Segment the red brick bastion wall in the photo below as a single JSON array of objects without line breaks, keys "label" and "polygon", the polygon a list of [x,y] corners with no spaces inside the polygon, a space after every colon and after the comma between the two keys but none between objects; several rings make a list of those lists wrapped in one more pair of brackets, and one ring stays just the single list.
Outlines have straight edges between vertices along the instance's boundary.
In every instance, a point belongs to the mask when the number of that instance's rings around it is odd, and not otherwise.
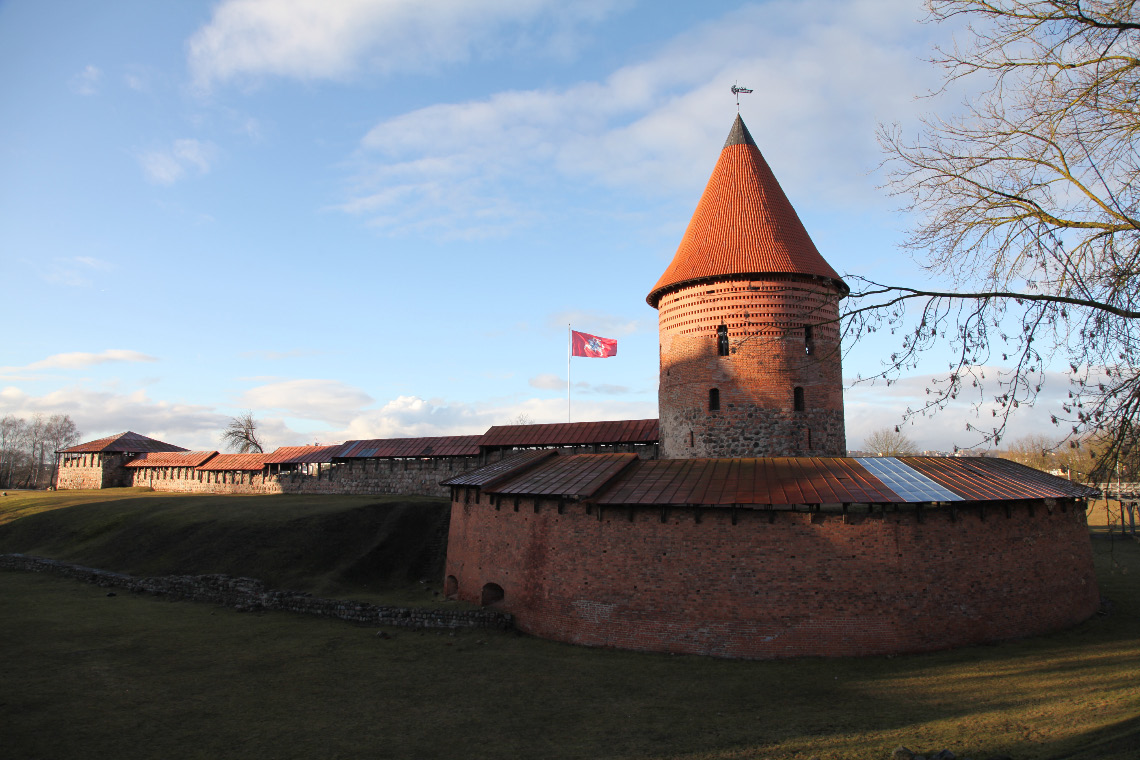
[{"label": "red brick bastion wall", "polygon": [[502,589],[503,598],[494,605],[514,615],[517,628],[541,637],[586,645],[731,657],[847,656],[932,650],[1036,634],[1075,624],[1095,613],[1099,601],[1084,510],[1075,505],[998,507],[848,514],[713,508],[605,508],[543,500],[500,498],[497,507],[487,495],[465,504],[462,488],[452,508],[447,566],[449,592],[467,602],[482,603],[487,583]]}]

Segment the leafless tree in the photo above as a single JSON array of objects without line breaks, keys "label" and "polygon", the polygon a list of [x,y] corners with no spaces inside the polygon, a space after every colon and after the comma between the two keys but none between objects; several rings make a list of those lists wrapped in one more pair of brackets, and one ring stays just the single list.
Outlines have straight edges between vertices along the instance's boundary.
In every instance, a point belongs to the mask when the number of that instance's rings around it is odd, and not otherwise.
[{"label": "leafless tree", "polygon": [[897,428],[884,427],[871,432],[865,439],[863,445],[865,450],[874,453],[879,456],[902,456],[914,454],[916,450],[915,444],[903,433]]},{"label": "leafless tree", "polygon": [[1043,434],[1031,434],[1020,437],[1012,443],[1004,453],[1004,457],[1028,466],[1045,471],[1053,469],[1059,465],[1056,457],[1057,441]]},{"label": "leafless tree", "polygon": [[258,424],[254,418],[251,411],[247,411],[231,418],[221,437],[224,446],[229,449],[238,453],[263,453],[264,449],[257,432]]},{"label": "leafless tree", "polygon": [[918,137],[906,138],[897,126],[880,128],[891,189],[918,218],[907,244],[930,273],[951,284],[939,290],[855,278],[843,325],[848,337],[888,329],[902,342],[878,376],[889,382],[916,367],[921,354],[935,346],[951,345],[954,357],[944,378],[927,389],[927,402],[907,410],[907,417],[935,412],[959,397],[971,399],[986,421],[966,424],[983,441],[999,443],[1011,412],[1036,401],[1050,361],[1066,361],[1071,382],[1069,401],[1049,414],[1073,446],[1090,433],[1109,432],[1102,459],[1109,463],[1140,441],[1140,205],[1138,137],[1140,133],[1140,13],[1126,0],[928,0],[929,21],[967,20],[968,44],[936,50],[934,62],[944,68],[946,87],[959,82],[983,89],[959,116],[927,118]]},{"label": "leafless tree", "polygon": [[46,419],[38,413],[30,421],[10,415],[0,420],[0,487],[8,488],[21,487],[46,487],[54,483],[56,459],[55,452],[79,442],[79,431],[69,415],[54,414]]},{"label": "leafless tree", "polygon": [[528,413],[520,413],[508,420],[506,424],[511,425],[527,425],[534,424],[534,420]]}]

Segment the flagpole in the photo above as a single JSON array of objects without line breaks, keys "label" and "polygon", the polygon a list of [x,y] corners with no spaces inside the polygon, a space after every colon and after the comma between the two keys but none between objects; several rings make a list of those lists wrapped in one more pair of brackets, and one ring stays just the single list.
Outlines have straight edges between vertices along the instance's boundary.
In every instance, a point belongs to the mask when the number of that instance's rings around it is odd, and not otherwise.
[{"label": "flagpole", "polygon": [[568,347],[567,370],[567,405],[568,423],[571,423],[570,390],[570,375],[572,348],[573,341],[571,325],[568,322]]}]

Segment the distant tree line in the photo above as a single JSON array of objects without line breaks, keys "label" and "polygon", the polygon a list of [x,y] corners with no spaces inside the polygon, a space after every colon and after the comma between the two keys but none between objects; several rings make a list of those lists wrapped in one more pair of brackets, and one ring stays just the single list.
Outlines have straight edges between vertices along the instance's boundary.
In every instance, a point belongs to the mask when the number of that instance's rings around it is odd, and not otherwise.
[{"label": "distant tree line", "polygon": [[35,414],[29,420],[11,415],[0,418],[0,488],[46,488],[54,483],[57,460],[54,452],[78,444],[81,433],[69,415],[50,415]]}]

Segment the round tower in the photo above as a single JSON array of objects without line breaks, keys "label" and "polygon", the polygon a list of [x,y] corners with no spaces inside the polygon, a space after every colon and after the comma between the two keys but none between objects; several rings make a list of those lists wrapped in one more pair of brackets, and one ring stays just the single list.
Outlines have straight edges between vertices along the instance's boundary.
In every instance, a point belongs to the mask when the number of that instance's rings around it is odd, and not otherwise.
[{"label": "round tower", "polygon": [[711,177],[672,262],[646,299],[659,313],[660,357],[659,406],[661,457],[846,456],[838,303],[850,290],[819,253],[738,114]]}]

